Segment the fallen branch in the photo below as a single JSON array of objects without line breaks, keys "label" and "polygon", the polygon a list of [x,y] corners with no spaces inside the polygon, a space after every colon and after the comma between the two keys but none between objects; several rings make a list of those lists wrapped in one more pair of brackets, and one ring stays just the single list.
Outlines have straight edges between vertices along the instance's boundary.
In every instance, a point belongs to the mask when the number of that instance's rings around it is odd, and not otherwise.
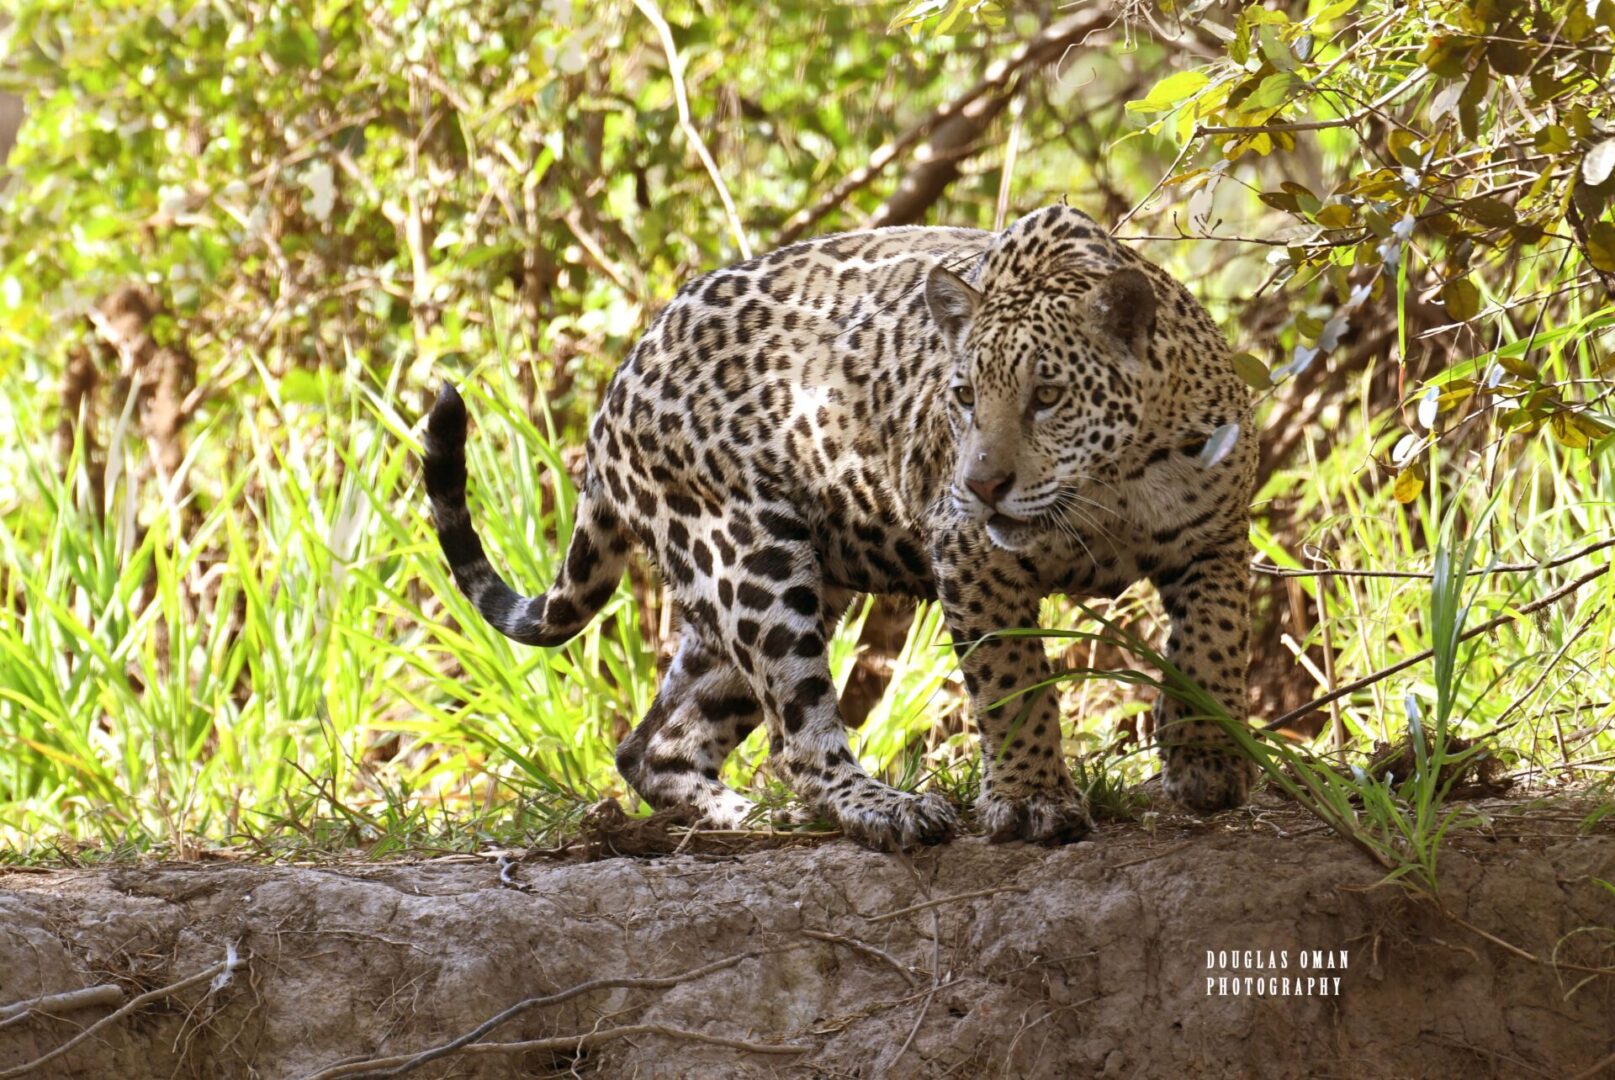
[{"label": "fallen branch", "polygon": [[[442,1045],[413,1054],[341,1063],[312,1074],[305,1080],[334,1080],[339,1077],[362,1076],[400,1076],[430,1062],[464,1051],[478,1052],[476,1041],[522,1013],[537,1008],[559,1004],[595,990],[606,989],[665,989],[731,967],[774,950],[753,950],[731,956],[682,973],[663,977],[610,977],[586,981],[556,993],[528,998],[514,1004],[462,1035]],[[544,1041],[556,1043],[553,1048],[586,1045],[588,1040],[603,1036],[617,1037],[653,1029],[659,1025],[640,1025]],[[537,1043],[485,1044],[492,1046],[538,1048]],[[709,1040],[716,1036],[698,1036]]]},{"label": "fallen branch", "polygon": [[[1326,704],[1372,685],[1394,674],[1433,657],[1433,649],[1426,649],[1362,678],[1338,687],[1304,705],[1285,713],[1264,725],[1265,730],[1273,730],[1294,722]],[[1463,632],[1459,638],[1460,642],[1499,628],[1518,616],[1527,615],[1553,604],[1578,590],[1585,585],[1609,573],[1615,563],[1602,566],[1583,574],[1543,597],[1521,607],[1515,612],[1498,616]]]},{"label": "fallen branch", "polygon": [[162,1000],[195,986],[227,975],[244,964],[231,947],[225,960],[175,983],[139,995],[117,1010],[86,1028],[65,1043],[42,1056],[22,1065],[0,1072],[0,1080],[23,1076],[59,1057],[103,1029],[154,1001]]},{"label": "fallen branch", "polygon": [[[1097,3],[1053,23],[1005,57],[989,66],[983,78],[955,99],[937,108],[907,132],[873,152],[866,163],[843,178],[813,205],[798,212],[787,221],[776,241],[781,247],[794,241],[843,203],[848,197],[872,183],[892,161],[927,139],[947,122],[958,119],[977,132],[1007,103],[1007,95],[988,105],[976,105],[991,95],[999,95],[1023,69],[1059,59],[1071,47],[1095,32],[1113,25],[1119,17]],[[990,113],[983,121],[979,114],[983,111]]]},{"label": "fallen branch", "polygon": [[935,984],[928,989],[920,1005],[908,1035],[897,1051],[892,1060],[890,1068],[895,1066],[902,1058],[914,1040],[921,1026],[938,990],[945,984]]}]

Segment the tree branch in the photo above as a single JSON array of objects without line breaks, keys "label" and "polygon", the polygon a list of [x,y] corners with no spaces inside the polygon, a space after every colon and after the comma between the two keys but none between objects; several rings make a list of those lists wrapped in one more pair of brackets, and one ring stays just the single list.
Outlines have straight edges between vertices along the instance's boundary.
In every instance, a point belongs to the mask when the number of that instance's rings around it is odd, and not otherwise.
[{"label": "tree branch", "polygon": [[720,197],[735,241],[744,258],[750,259],[752,251],[731,196],[714,160],[691,117],[684,80],[684,63],[673,38],[671,29],[654,0],[634,0],[635,5],[658,32],[674,89],[675,102],[681,128],[708,172]]},{"label": "tree branch", "polygon": [[[1069,48],[1079,45],[1091,34],[1114,24],[1120,18],[1105,5],[1093,4],[1050,25],[1002,59],[989,66],[983,78],[958,97],[941,106],[895,140],[877,149],[865,164],[846,176],[811,206],[790,217],[776,240],[780,246],[793,242],[858,191],[869,185],[897,158],[930,137],[938,148],[935,152],[956,171],[956,165],[949,160],[944,148],[963,146],[981,133],[1014,95],[1010,85],[1023,70],[1059,60]],[[875,223],[892,223],[917,196],[911,196],[882,216],[878,211]],[[888,205],[902,196],[902,188],[888,201]],[[949,166],[938,166],[938,176]]]}]

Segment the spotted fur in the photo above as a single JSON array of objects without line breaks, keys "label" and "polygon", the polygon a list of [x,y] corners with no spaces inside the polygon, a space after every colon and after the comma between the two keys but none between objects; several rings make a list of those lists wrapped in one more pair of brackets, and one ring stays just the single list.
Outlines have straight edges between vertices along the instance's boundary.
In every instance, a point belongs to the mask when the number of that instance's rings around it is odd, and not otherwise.
[{"label": "spotted fur", "polygon": [[[617,370],[592,426],[575,530],[559,579],[540,597],[517,596],[489,566],[465,509],[465,406],[446,386],[427,423],[426,480],[442,545],[460,587],[493,625],[519,641],[553,646],[579,631],[616,588],[631,539],[648,550],[685,617],[679,648],[647,716],[617,751],[621,774],[654,807],[687,807],[715,826],[739,825],[753,807],[718,779],[723,760],[758,723],[767,725],[775,768],[803,800],[868,845],[889,849],[944,840],[956,829],[952,811],[938,795],[901,793],[868,777],[849,750],[828,665],[826,643],[854,593],[897,593],[941,602],[974,704],[984,769],[977,819],[994,839],[1075,840],[1090,830],[1089,812],[1062,759],[1058,708],[1050,693],[1016,694],[1051,674],[1039,641],[991,636],[998,629],[1037,626],[1040,598],[1052,593],[1113,596],[1141,577],[1154,581],[1173,623],[1167,655],[1237,715],[1244,715],[1249,511],[1256,448],[1247,433],[1221,461],[1202,467],[1201,447],[1224,424],[1249,432],[1250,403],[1215,325],[1182,286],[1075,210],[1055,205],[1027,215],[1000,234],[949,228],[893,228],[814,239],[705,276],[682,288]],[[1158,730],[1167,791],[1203,812],[1243,801],[1249,770],[1217,726],[1163,697]]]}]

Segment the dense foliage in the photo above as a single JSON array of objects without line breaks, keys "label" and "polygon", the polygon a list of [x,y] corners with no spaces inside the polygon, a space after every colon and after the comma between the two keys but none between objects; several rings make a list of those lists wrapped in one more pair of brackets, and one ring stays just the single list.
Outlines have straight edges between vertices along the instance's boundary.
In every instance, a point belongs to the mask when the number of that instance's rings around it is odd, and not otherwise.
[{"label": "dense foliage", "polygon": [[[1269,573],[1260,584],[1254,715],[1297,713],[1297,729],[1356,765],[1433,717],[1439,738],[1477,739],[1519,779],[1543,784],[1607,775],[1615,753],[1607,603],[1611,502],[1610,330],[1615,323],[1615,2],[1580,0],[1041,6],[928,0],[913,7],[795,2],[754,5],[356,0],[169,5],[150,0],[20,0],[4,36],[2,79],[27,110],[0,197],[0,417],[14,432],[0,456],[0,839],[25,847],[56,839],[375,842],[554,822],[600,793],[621,794],[610,752],[649,701],[670,618],[648,568],[636,568],[592,631],[554,653],[517,649],[470,615],[449,584],[423,516],[412,429],[437,378],[456,378],[478,416],[473,507],[499,562],[529,591],[546,584],[568,528],[579,433],[612,365],[678,284],[702,270],[810,231],[917,220],[980,225],[1064,196],[1185,277],[1224,324],[1261,407],[1264,467],[1255,538]],[[892,685],[856,740],[868,764],[909,785],[929,778],[964,796],[973,781],[953,668],[934,611],[923,610],[890,660]],[[1073,766],[1105,788],[1148,775],[1134,693],[1078,678],[1067,685]],[[1077,669],[1140,663],[1110,636],[1054,642]],[[1144,589],[1098,612],[1117,634],[1155,632],[1153,598]],[[1583,585],[1458,647],[1459,625],[1515,611],[1581,577]],[[1369,682],[1315,712],[1308,701],[1435,645],[1436,659]],[[751,744],[731,778],[772,800],[760,745]],[[1451,578],[1455,536],[1478,571],[1490,560],[1522,569]],[[850,678],[862,620],[838,638],[833,668]],[[1052,623],[1085,626],[1080,610],[1050,604]]]}]

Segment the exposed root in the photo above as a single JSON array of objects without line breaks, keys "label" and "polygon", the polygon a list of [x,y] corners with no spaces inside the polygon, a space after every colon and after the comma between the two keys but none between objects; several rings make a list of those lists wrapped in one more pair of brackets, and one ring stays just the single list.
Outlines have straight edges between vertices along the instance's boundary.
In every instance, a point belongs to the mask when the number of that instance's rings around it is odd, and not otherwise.
[{"label": "exposed root", "polygon": [[112,1006],[121,1004],[125,993],[116,985],[106,984],[97,986],[38,997],[0,1007],[0,1028],[22,1021],[31,1015],[40,1014],[61,1013],[99,1006]]},{"label": "exposed root", "polygon": [[979,890],[937,898],[868,918],[868,922],[875,923],[889,921],[910,914],[955,902],[986,897],[998,894],[1011,892],[1024,893],[1029,891],[1026,887],[1010,885]]},{"label": "exposed root", "polygon": [[905,963],[886,951],[863,941],[842,935],[818,930],[804,929],[802,934],[820,940],[840,944],[888,963],[906,980],[911,987],[917,987],[918,983],[911,966]]},{"label": "exposed root", "polygon": [[429,1063],[457,1053],[518,1052],[533,1050],[582,1048],[603,1040],[637,1034],[657,1033],[745,1049],[767,1047],[756,1052],[797,1053],[811,1048],[772,1043],[753,1043],[653,1024],[633,1025],[576,1035],[511,1043],[484,1044],[476,1041],[520,1014],[536,1008],[556,1005],[593,991],[610,988],[663,989],[691,981],[777,950],[755,950],[737,954],[679,974],[662,977],[618,977],[590,980],[552,994],[528,998],[513,1005],[448,1043],[411,1055],[400,1055],[341,1063],[312,1074],[305,1080],[333,1080],[338,1077],[367,1076],[401,1076]]},{"label": "exposed root", "polygon": [[[474,1054],[509,1054],[545,1051],[579,1051],[616,1039],[640,1035],[657,1035],[705,1043],[760,1054],[799,1054],[811,1051],[814,1047],[805,1045],[751,1041],[710,1034],[663,1024],[647,1023],[603,1029],[571,1035],[513,1042],[474,1043],[457,1048],[453,1053]],[[304,1080],[333,1080],[340,1077],[366,1078],[398,1076],[423,1064],[405,1055],[337,1065],[310,1076]]]},{"label": "exposed root", "polygon": [[246,963],[237,956],[233,946],[225,960],[175,983],[139,995],[117,1010],[81,1031],[70,1040],[38,1058],[0,1073],[0,1080],[24,1076],[66,1053],[98,1032],[150,1003],[170,997],[202,983],[213,983],[215,989],[222,985],[219,981]]}]

